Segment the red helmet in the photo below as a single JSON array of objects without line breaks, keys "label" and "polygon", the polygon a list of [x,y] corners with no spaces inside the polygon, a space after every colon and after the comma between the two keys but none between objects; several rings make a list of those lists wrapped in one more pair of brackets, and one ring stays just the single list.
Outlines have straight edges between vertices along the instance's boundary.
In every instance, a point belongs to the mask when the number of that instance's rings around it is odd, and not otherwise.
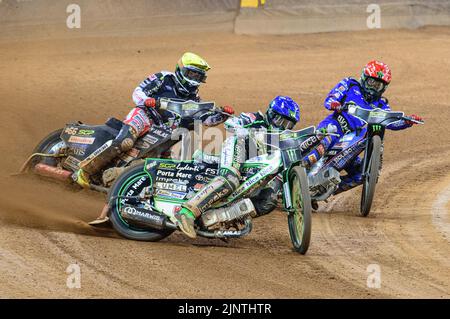
[{"label": "red helmet", "polygon": [[371,100],[380,98],[383,93],[391,81],[392,76],[391,71],[388,65],[380,61],[372,60],[365,66],[361,75],[361,83],[365,96]]}]

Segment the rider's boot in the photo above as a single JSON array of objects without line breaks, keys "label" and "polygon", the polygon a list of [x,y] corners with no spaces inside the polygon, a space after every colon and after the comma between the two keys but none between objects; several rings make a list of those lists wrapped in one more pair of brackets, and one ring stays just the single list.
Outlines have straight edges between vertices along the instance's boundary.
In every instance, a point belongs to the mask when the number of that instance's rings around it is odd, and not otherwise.
[{"label": "rider's boot", "polygon": [[226,169],[229,173],[224,176],[217,176],[207,184],[192,198],[183,204],[181,209],[177,212],[175,212],[173,221],[177,224],[182,232],[191,238],[196,238],[196,232],[194,227],[196,219],[201,216],[201,214],[207,210],[216,202],[230,195],[239,185],[239,179],[236,173]]},{"label": "rider's boot", "polygon": [[336,194],[349,190],[357,186],[362,184],[362,162],[361,158],[357,157],[350,165],[346,170],[348,174],[342,177],[341,178],[341,182],[338,189],[335,193]]},{"label": "rider's boot", "polygon": [[126,124],[124,124],[114,140],[109,140],[80,163],[80,169],[73,174],[74,181],[84,188],[89,188],[90,184],[90,176],[91,176],[97,173],[120,154],[129,150],[132,148],[137,138],[134,128]]}]

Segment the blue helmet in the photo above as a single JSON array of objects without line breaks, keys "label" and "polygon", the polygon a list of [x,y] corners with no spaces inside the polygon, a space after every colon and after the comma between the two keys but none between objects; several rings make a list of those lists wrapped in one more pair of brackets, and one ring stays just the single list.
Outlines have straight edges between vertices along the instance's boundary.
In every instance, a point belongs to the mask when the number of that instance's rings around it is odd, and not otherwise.
[{"label": "blue helmet", "polygon": [[269,124],[270,124],[276,128],[285,130],[287,129],[291,130],[300,119],[300,108],[298,104],[291,98],[287,96],[278,96],[273,99],[269,105],[268,109],[266,113]]}]

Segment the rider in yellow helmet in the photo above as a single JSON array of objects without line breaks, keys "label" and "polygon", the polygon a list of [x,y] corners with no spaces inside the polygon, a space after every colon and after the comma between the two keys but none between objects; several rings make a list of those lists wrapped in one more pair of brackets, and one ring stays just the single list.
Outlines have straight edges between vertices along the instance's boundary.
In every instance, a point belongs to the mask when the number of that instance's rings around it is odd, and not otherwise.
[{"label": "rider in yellow helmet", "polygon": [[[74,180],[83,187],[89,187],[91,176],[97,173],[110,162],[121,154],[130,150],[133,146],[137,138],[147,133],[147,132],[154,123],[162,122],[166,123],[170,117],[171,113],[159,108],[159,103],[157,103],[160,98],[200,101],[198,94],[199,86],[206,81],[207,76],[207,72],[210,68],[209,64],[202,58],[196,54],[186,51],[178,61],[174,72],[162,71],[148,76],[134,91],[132,97],[136,107],[131,110],[126,118],[123,122],[124,124],[119,133],[110,146],[97,154],[80,163],[80,169],[74,174]],[[211,118],[210,122],[216,125],[226,120],[221,114],[217,114],[218,118]]]}]

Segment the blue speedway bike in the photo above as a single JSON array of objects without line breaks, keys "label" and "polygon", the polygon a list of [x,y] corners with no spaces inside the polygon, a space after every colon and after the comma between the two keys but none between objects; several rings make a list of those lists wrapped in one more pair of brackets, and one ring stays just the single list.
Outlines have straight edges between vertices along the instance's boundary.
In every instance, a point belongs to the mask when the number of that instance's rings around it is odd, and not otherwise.
[{"label": "blue speedway bike", "polygon": [[386,127],[392,123],[401,120],[407,120],[420,124],[424,123],[405,116],[403,112],[391,111],[386,111],[378,108],[370,110],[365,109],[353,104],[346,104],[347,112],[352,115],[359,118],[367,124],[362,128],[360,132],[353,132],[346,134],[317,162],[308,170],[308,179],[311,198],[313,202],[325,201],[333,195],[337,194],[338,186],[341,181],[341,177],[340,172],[344,170],[356,157],[363,153],[362,176],[363,180],[362,185],[363,186],[360,207],[360,214],[365,217],[369,214],[374,196],[376,186],[381,169],[382,151],[382,142],[384,138]]}]

